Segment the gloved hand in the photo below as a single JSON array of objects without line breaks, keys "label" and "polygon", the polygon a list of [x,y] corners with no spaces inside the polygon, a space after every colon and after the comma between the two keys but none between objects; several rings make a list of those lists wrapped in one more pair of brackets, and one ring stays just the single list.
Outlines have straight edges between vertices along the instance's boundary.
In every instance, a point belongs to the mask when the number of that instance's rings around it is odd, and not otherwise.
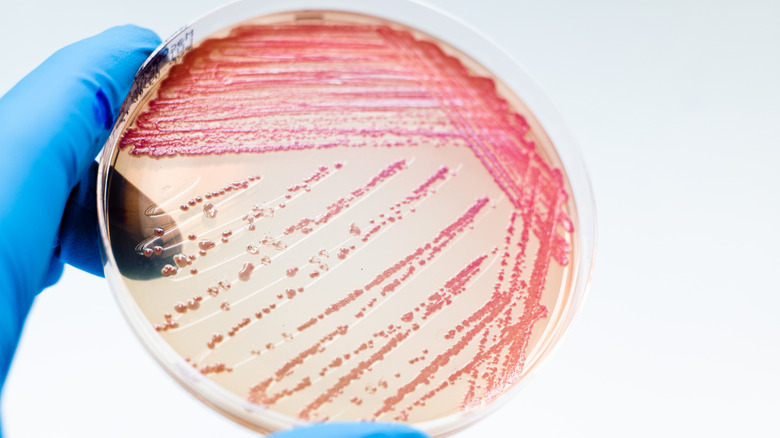
[{"label": "gloved hand", "polygon": [[[58,240],[60,225],[70,193],[88,169],[105,141],[121,104],[132,82],[136,70],[161,41],[153,32],[133,26],[112,28],[103,33],[59,50],[0,99],[0,188],[0,318],[0,383],[4,382],[24,321],[34,298],[42,289],[55,283],[62,273],[63,263],[57,256],[62,255]],[[79,241],[89,252],[93,274],[101,271],[95,230],[97,205],[89,205],[93,212],[91,241]],[[63,229],[63,236],[70,236],[69,229]]]},{"label": "gloved hand", "polygon": [[[113,28],[64,48],[54,54],[0,99],[0,266],[0,388],[4,382],[24,323],[34,298],[42,289],[55,283],[61,275],[64,261],[102,277],[102,267],[98,246],[94,159],[105,142],[136,71],[161,41],[153,32],[133,25]],[[279,433],[278,438],[330,437],[349,438],[421,438],[426,436],[406,426],[376,423],[337,423],[310,426]]]}]

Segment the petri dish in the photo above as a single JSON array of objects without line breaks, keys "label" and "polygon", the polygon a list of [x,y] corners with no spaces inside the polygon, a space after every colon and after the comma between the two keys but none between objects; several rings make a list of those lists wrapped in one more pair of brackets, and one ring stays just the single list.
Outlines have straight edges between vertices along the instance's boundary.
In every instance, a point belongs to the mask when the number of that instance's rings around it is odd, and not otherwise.
[{"label": "petri dish", "polygon": [[263,433],[319,421],[403,421],[435,436],[445,436],[470,425],[509,398],[559,341],[585,297],[593,262],[595,215],[588,178],[574,144],[551,103],[515,62],[480,34],[442,12],[411,1],[381,2],[318,0],[279,2],[247,0],[230,4],[185,27],[155,51],[140,70],[102,155],[98,186],[99,215],[106,275],[128,320],[149,351],[184,388],[226,416]]}]

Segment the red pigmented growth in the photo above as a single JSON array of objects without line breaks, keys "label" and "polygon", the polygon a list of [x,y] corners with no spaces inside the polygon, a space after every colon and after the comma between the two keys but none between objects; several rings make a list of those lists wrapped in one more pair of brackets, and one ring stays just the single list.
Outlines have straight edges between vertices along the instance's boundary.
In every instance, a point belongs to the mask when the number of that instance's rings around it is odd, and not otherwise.
[{"label": "red pigmented growth", "polygon": [[[366,164],[331,156],[327,164],[283,182],[283,191],[242,206],[234,239],[230,231],[201,236],[221,240],[219,254],[246,231],[258,230],[250,245],[245,240],[238,251],[277,277],[240,284],[230,295],[236,309],[220,317],[253,313],[259,326],[283,319],[284,331],[266,335],[246,355],[274,357],[278,365],[272,372],[252,382],[245,395],[250,401],[272,409],[281,400],[295,398],[293,415],[319,421],[341,412],[346,401],[366,419],[414,421],[434,404],[450,404],[463,411],[488,404],[523,377],[536,323],[549,315],[542,300],[552,268],[559,272],[570,263],[574,225],[568,215],[565,176],[539,152],[531,124],[500,96],[494,80],[471,73],[462,62],[435,44],[388,25],[300,23],[237,27],[225,38],[207,40],[184,56],[163,81],[158,94],[121,139],[121,146],[135,156],[166,157],[233,154],[328,153],[351,149],[404,151],[387,161],[371,162],[357,181],[344,182],[303,215],[297,200]],[[179,215],[189,217],[201,210],[204,224],[232,220],[218,198],[247,189],[261,180],[259,175],[183,201]],[[458,200],[445,208],[425,209],[452,185],[462,190],[470,182],[461,182],[477,166],[493,191],[448,198]],[[167,303],[178,314],[155,326],[159,332],[180,328],[197,308],[230,310],[229,305],[193,300]],[[475,166],[436,162],[417,174],[411,169],[424,148],[463,152]],[[293,259],[286,251],[328,227],[339,238],[326,251]],[[206,289],[208,300],[228,290],[231,282],[250,280],[255,264],[236,260],[226,270],[229,280]],[[219,328],[233,339],[223,349],[254,332],[249,316]],[[405,233],[414,236],[408,246],[389,244],[384,259],[371,252],[376,242],[387,242]],[[180,253],[161,272],[166,277],[193,262]],[[471,233],[494,238],[480,250],[461,244]],[[256,299],[248,309],[231,295],[243,288]],[[202,374],[214,374],[232,370],[222,362],[200,367]],[[204,339],[209,355],[226,338],[218,333]],[[485,218],[497,210],[507,215],[488,223],[491,233],[481,233]],[[216,246],[215,241],[203,239],[196,245],[202,257]],[[394,185],[406,184],[388,199],[372,195]],[[434,217],[438,221],[420,231],[409,227]],[[403,348],[422,339],[436,348]],[[399,368],[376,378],[386,361]],[[365,330],[372,318],[384,318],[381,326]],[[348,265],[355,275],[331,275]],[[161,247],[143,251],[146,258],[163,252]],[[277,233],[257,240],[264,227]],[[295,312],[284,308],[304,302]],[[453,262],[452,252],[466,253]],[[211,276],[205,266],[200,277]]]},{"label": "red pigmented growth", "polygon": [[213,349],[218,344],[223,341],[224,337],[221,333],[217,333],[213,335],[212,335],[211,339],[207,342],[207,346],[209,349]]},{"label": "red pigmented growth", "polygon": [[231,328],[228,332],[229,337],[230,336],[235,336],[238,331],[243,328],[250,324],[251,320],[250,318],[246,317],[245,317]]},{"label": "red pigmented growth", "polygon": [[178,254],[174,256],[174,261],[178,268],[183,268],[191,264],[191,260],[185,255],[183,254]]},{"label": "red pigmented growth", "polygon": [[239,280],[244,281],[248,281],[255,267],[252,263],[248,262],[245,262],[241,270],[239,271],[238,276]]},{"label": "red pigmented growth", "polygon": [[215,247],[215,243],[213,241],[209,240],[203,240],[198,243],[198,247],[199,247],[201,251],[207,251]]},{"label": "red pigmented growth", "polygon": [[167,264],[161,269],[161,274],[165,277],[174,275],[178,272],[178,268],[172,265],[168,264]]},{"label": "red pigmented growth", "polygon": [[215,218],[217,213],[217,210],[213,203],[209,202],[203,205],[203,213],[205,217],[210,218]]},{"label": "red pigmented growth", "polygon": [[[350,207],[351,203],[364,196],[395,175],[400,171],[406,168],[406,164],[405,160],[400,160],[390,164],[376,175],[364,185],[355,189],[348,195],[338,199],[327,207],[325,212],[313,218],[309,217],[305,217],[296,224],[288,226],[284,231],[284,235],[290,235],[297,231],[307,234],[311,232],[316,226],[320,226],[326,224],[334,217],[339,214],[344,210]],[[349,233],[353,235],[360,235],[360,229],[356,224],[352,223],[349,228]]]},{"label": "red pigmented growth", "polygon": [[[229,37],[209,40],[185,56],[182,62],[173,68],[163,83],[160,95],[136,121],[136,126],[127,130],[119,145],[137,155],[164,156],[283,151],[335,147],[396,146],[382,142],[372,129],[329,128],[335,124],[324,123],[304,130],[290,125],[287,135],[280,135],[279,126],[261,127],[243,124],[246,119],[316,111],[310,105],[312,95],[304,88],[299,89],[303,94],[296,99],[288,93],[262,93],[270,86],[291,90],[295,87],[336,83],[316,96],[328,104],[321,107],[322,117],[352,115],[355,110],[392,109],[392,99],[402,97],[397,110],[413,108],[415,102],[425,106],[437,101],[450,120],[451,130],[415,127],[406,129],[386,127],[383,131],[407,138],[403,145],[416,144],[425,139],[443,144],[458,139],[471,148],[518,209],[528,187],[520,184],[530,167],[537,167],[554,180],[554,188],[543,195],[551,202],[559,196],[566,197],[560,170],[552,168],[540,157],[526,135],[531,128],[523,117],[511,111],[506,102],[497,95],[494,81],[486,77],[472,76],[457,59],[446,55],[436,44],[415,39],[410,33],[382,25],[282,24],[246,26],[235,29]],[[241,74],[254,66],[258,72],[273,71],[274,63],[252,54],[261,53],[274,57],[273,51],[289,60],[302,60],[307,66],[280,74]],[[402,83],[417,77],[423,88],[397,95],[387,86],[393,78]],[[563,236],[555,235],[551,253],[559,263],[566,263],[565,256],[569,249]],[[175,132],[160,129],[163,120],[168,124],[179,121],[198,128]],[[369,61],[379,58],[396,66],[395,70],[371,69]],[[219,57],[219,80],[213,73],[212,63],[201,63],[213,57]],[[328,56],[311,56],[324,47],[341,48]],[[352,69],[332,69],[331,65],[338,65],[340,55],[345,65],[355,65]],[[364,90],[353,95],[338,92],[351,87]],[[565,213],[560,210],[558,222],[570,223]],[[234,99],[236,95],[255,95],[256,99]],[[356,96],[365,102],[355,108]],[[332,139],[339,134],[345,136],[337,142]],[[226,80],[233,73],[237,80]],[[350,43],[361,39],[365,44]]]},{"label": "red pigmented growth", "polygon": [[226,372],[232,372],[233,370],[231,367],[227,366],[221,362],[217,363],[203,366],[198,370],[205,375]]}]

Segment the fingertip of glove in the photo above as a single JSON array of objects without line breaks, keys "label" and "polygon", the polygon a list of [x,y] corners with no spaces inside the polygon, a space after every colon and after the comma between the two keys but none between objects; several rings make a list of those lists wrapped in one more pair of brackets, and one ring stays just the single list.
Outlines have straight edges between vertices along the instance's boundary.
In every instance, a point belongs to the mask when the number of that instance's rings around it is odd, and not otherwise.
[{"label": "fingertip of glove", "polygon": [[[106,96],[97,96],[106,100],[109,115],[112,119],[125,96],[138,69],[160,43],[160,38],[151,30],[133,25],[125,25],[110,28],[100,33],[60,49],[22,82],[29,81],[34,87],[21,87],[26,89],[33,88],[33,94],[41,97],[58,96],[70,103],[61,107],[72,107],[72,102],[82,97],[78,94],[61,92],[71,89],[72,85],[80,82],[87,85],[83,90],[88,100],[78,102],[87,105],[92,105],[91,100],[100,88]],[[78,110],[90,111],[90,108],[77,106]],[[58,102],[55,97],[54,103]]]},{"label": "fingertip of glove", "polygon": [[93,58],[110,76],[119,81],[121,86],[128,87],[137,70],[161,42],[159,36],[152,30],[134,25],[125,25],[110,28],[92,37],[70,46],[76,52],[80,52]]},{"label": "fingertip of glove", "polygon": [[[149,29],[129,24],[110,28],[84,41],[87,44],[95,44],[94,53],[99,56],[102,69],[116,86],[117,93],[110,94],[109,99],[112,109],[117,110],[132,82],[138,69],[160,43],[160,39],[156,33]],[[95,77],[100,78],[99,70],[95,70]]]},{"label": "fingertip of glove", "polygon": [[138,64],[151,54],[161,41],[158,35],[153,30],[129,24],[108,28],[102,32],[65,47],[58,52],[65,54],[73,60],[78,59],[89,59],[87,57],[99,60],[110,56],[116,59],[124,59],[128,57],[133,57],[141,59],[133,59],[133,63]]},{"label": "fingertip of glove", "polygon": [[152,50],[161,44],[161,39],[155,32],[150,29],[131,24],[125,24],[127,25],[115,26],[108,29],[99,34],[102,38],[115,39],[124,43],[141,48],[147,48]]}]

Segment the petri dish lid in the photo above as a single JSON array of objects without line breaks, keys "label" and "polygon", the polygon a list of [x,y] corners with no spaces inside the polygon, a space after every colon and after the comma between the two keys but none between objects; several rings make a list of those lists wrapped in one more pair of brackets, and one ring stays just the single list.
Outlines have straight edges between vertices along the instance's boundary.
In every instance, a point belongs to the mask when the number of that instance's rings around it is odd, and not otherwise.
[{"label": "petri dish lid", "polygon": [[129,322],[149,351],[184,388],[226,416],[260,432],[272,432],[312,421],[343,420],[407,421],[433,436],[443,436],[468,426],[517,393],[525,377],[547,356],[568,328],[586,293],[593,262],[595,214],[589,181],[576,147],[554,107],[517,63],[476,31],[440,11],[412,1],[380,2],[321,0],[279,2],[243,0],[218,9],[179,31],[152,54],[139,72],[100,160],[98,204],[106,275]]}]

